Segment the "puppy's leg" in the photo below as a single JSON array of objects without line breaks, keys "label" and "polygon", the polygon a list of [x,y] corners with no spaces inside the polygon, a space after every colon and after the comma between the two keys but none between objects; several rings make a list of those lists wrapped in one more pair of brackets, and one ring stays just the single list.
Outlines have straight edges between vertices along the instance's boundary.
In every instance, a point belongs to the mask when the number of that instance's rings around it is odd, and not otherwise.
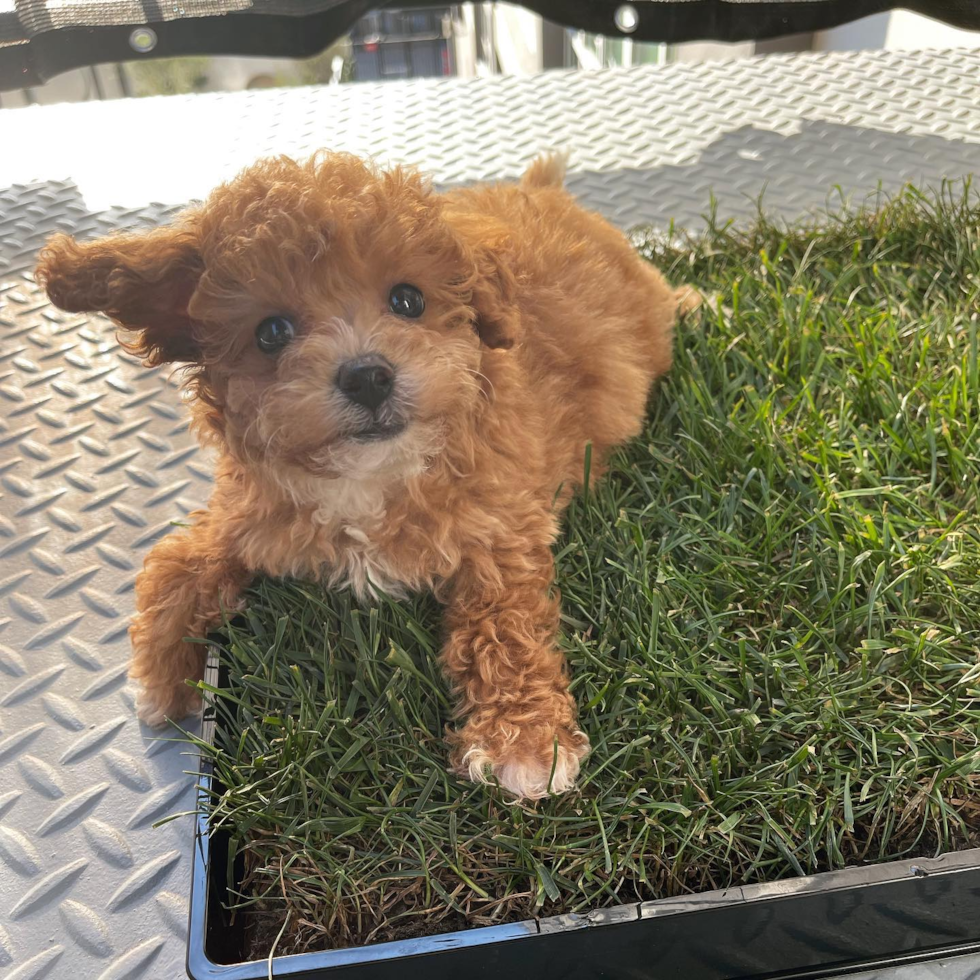
[{"label": "puppy's leg", "polygon": [[447,612],[449,636],[443,652],[444,666],[460,697],[460,712],[468,716],[465,726],[454,735],[453,764],[459,772],[481,782],[494,776],[503,788],[519,797],[534,799],[571,789],[589,747],[587,736],[577,729],[575,701],[569,692],[565,661],[554,642],[559,622],[558,600],[551,594],[554,561],[548,546],[522,551],[519,542],[469,559],[457,577]]},{"label": "puppy's leg", "polygon": [[162,726],[168,718],[176,720],[193,711],[199,703],[198,694],[184,682],[202,679],[205,656],[204,645],[185,641],[185,637],[202,637],[221,620],[223,610],[234,609],[248,576],[243,566],[229,556],[213,534],[210,519],[206,513],[198,524],[186,531],[172,534],[158,542],[147,556],[143,570],[136,578],[136,616],[130,628],[133,651],[129,674],[143,687],[138,702],[138,716],[149,725]]}]

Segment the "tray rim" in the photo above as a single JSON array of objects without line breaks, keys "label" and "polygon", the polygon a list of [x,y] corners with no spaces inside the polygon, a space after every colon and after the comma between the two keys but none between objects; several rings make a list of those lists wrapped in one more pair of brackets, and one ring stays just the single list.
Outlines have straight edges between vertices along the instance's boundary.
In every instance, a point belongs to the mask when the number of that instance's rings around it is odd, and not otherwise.
[{"label": "tray rim", "polygon": [[[977,881],[973,893],[980,895],[980,846],[947,853],[935,857],[895,861],[804,876],[612,907],[583,914],[572,913],[519,922],[335,950],[327,950],[273,957],[271,970],[268,959],[220,963],[211,958],[207,949],[211,838],[203,808],[213,775],[209,761],[200,756],[201,783],[197,795],[186,967],[189,980],[262,980],[267,977],[329,977],[338,969],[402,960],[454,950],[472,948],[617,925],[623,926],[651,919],[694,914],[712,909],[740,907],[748,911],[763,903],[790,902],[808,895],[848,892],[854,889],[877,888],[916,878],[931,878],[968,874]],[[793,977],[827,977],[980,952],[980,899],[973,940],[937,948],[906,951],[820,968],[792,972]],[[213,709],[206,702],[203,714],[201,739],[212,742],[216,725]],[[220,680],[217,655],[211,646],[207,660],[205,679],[215,687]]]}]

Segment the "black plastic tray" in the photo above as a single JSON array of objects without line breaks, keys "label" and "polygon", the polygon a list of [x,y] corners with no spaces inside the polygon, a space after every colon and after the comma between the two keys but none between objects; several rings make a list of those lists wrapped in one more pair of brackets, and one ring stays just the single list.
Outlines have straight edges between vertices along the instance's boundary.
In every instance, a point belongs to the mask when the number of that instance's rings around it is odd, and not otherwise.
[{"label": "black plastic tray", "polygon": [[[929,859],[898,862],[609,909],[586,915],[570,915],[354,948],[279,957],[269,960],[243,962],[244,936],[240,915],[236,920],[226,913],[228,834],[210,833],[205,817],[197,817],[187,967],[191,980],[260,980],[269,976],[309,980],[404,980],[405,976],[437,980],[484,977],[638,980],[748,980],[752,978],[819,978],[980,950],[980,848]],[[213,712],[206,708],[203,738],[213,738],[216,722]],[[208,666],[208,683],[222,683],[215,659]],[[210,788],[211,775],[205,771],[203,789]]]}]

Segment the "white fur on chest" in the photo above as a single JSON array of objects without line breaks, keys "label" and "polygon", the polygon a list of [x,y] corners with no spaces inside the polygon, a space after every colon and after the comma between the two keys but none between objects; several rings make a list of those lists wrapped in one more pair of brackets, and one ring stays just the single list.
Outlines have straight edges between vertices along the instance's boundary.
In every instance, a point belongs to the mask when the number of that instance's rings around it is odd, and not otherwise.
[{"label": "white fur on chest", "polygon": [[[396,598],[404,598],[408,592],[407,586],[399,579],[396,571],[386,559],[385,555],[371,543],[364,544],[354,539],[354,543],[341,549],[339,562],[325,567],[325,577],[332,586],[349,588],[361,599],[376,598],[380,592]],[[344,532],[350,537],[361,529],[345,528]]]},{"label": "white fur on chest", "polygon": [[277,473],[277,481],[290,495],[299,508],[313,507],[312,519],[331,542],[331,558],[321,566],[321,576],[331,587],[349,587],[361,598],[375,597],[382,592],[395,597],[403,597],[411,590],[376,540],[387,516],[386,501],[405,487],[405,482],[424,471],[427,454],[424,450],[433,443],[432,437],[396,438],[393,447],[386,443],[364,448],[355,460],[349,460],[351,476],[327,478],[300,471]]},{"label": "white fur on chest", "polygon": [[333,532],[338,558],[323,569],[325,579],[334,587],[348,587],[360,598],[374,598],[382,592],[395,597],[404,597],[408,591],[384,553],[372,537],[372,532],[379,527],[386,515],[384,486],[378,480],[339,479],[326,481],[325,492],[314,514],[314,520]]},{"label": "white fur on chest", "polygon": [[[318,502],[313,517],[318,524],[367,529],[378,526],[386,515],[385,495],[386,486],[379,480],[338,478],[318,481],[321,485],[317,498]],[[366,531],[361,536],[366,539]],[[357,539],[356,533],[352,536]]]}]

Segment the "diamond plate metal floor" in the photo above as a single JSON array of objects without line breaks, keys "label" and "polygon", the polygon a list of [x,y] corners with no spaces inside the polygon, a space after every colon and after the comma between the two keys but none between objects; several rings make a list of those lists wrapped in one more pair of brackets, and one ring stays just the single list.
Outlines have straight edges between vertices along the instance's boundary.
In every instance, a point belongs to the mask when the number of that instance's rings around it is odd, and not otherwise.
[{"label": "diamond plate metal floor", "polygon": [[[208,468],[188,435],[176,388],[164,372],[147,372],[121,352],[104,320],[59,314],[40,296],[27,271],[42,240],[56,228],[84,236],[164,220],[172,209],[149,203],[195,199],[262,153],[306,154],[322,146],[419,164],[445,184],[517,174],[542,149],[566,148],[572,153],[569,184],[588,203],[624,226],[650,222],[696,226],[713,190],[723,216],[749,215],[764,186],[768,208],[789,217],[822,205],[835,186],[858,197],[911,180],[926,185],[980,170],[980,114],[976,112],[980,51],[778,57],[734,63],[457,82],[433,81],[97,103],[0,111],[5,151],[0,162],[0,238],[0,974],[7,980],[175,980],[182,976],[191,830],[183,820],[154,829],[154,820],[192,805],[182,746],[152,740],[137,724],[125,672],[132,580],[147,546],[208,495]],[[875,980],[980,980],[980,958],[968,958],[866,976]]]},{"label": "diamond plate metal floor", "polygon": [[133,580],[147,547],[208,495],[209,471],[190,436],[173,382],[161,371],[149,372],[120,350],[108,322],[54,312],[20,265],[44,234],[60,226],[89,233],[160,220],[159,211],[86,215],[69,189],[43,185],[0,192],[0,421],[0,974],[11,980],[120,980],[142,976],[169,980],[183,975],[191,825],[185,818],[155,830],[156,819],[194,806],[183,746],[154,739],[136,722],[126,669]]},{"label": "diamond plate metal floor", "polygon": [[[473,80],[428,80],[87,103],[0,111],[5,144],[18,150],[0,155],[0,186],[37,180],[73,181],[89,210],[196,199],[263,153],[307,154],[324,146],[419,165],[443,183],[517,175],[538,152],[559,148],[570,151],[570,185],[587,203],[622,224],[677,222],[686,227],[698,222],[713,191],[725,217],[750,214],[763,187],[769,207],[790,215],[823,205],[835,186],[863,197],[881,182],[889,190],[910,179],[927,184],[980,169],[980,115],[977,111],[976,79],[980,76],[980,50],[952,52],[875,52],[780,56],[732,62]],[[98,146],[98,152],[70,153],[72,146]]]}]

